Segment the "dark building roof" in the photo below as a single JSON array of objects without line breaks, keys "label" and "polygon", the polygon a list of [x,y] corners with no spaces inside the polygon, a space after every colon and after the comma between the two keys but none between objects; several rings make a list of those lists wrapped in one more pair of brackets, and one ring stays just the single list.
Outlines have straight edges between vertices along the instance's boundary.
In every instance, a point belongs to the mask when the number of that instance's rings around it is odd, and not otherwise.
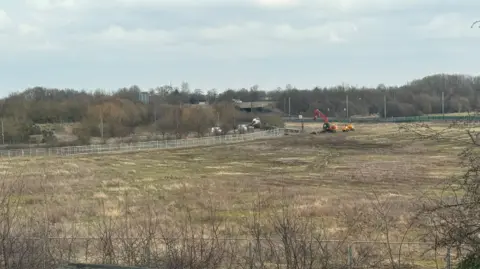
[{"label": "dark building roof", "polygon": [[252,108],[256,109],[257,108],[269,108],[273,109],[275,106],[275,102],[269,101],[258,101],[256,102],[248,102],[236,103],[235,105],[240,108],[244,109],[248,109]]}]

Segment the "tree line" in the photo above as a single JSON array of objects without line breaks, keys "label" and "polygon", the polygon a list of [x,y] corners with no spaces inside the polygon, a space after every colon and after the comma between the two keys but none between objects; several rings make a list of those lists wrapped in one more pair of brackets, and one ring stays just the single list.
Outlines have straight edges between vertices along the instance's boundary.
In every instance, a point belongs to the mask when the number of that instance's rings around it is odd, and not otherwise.
[{"label": "tree line", "polygon": [[[221,92],[215,89],[206,90],[200,89],[190,89],[189,83],[183,83],[179,87],[167,85],[143,91],[137,85],[111,92],[100,90],[91,92],[68,89],[53,89],[41,87],[28,88],[22,92],[13,93],[0,101],[0,116],[3,122],[3,140],[9,143],[25,143],[34,134],[50,136],[37,125],[48,123],[78,123],[75,132],[85,138],[85,142],[91,136],[117,137],[129,135],[137,126],[149,126],[159,132],[174,132],[180,134],[196,129],[200,135],[206,132],[208,125],[221,124],[226,129],[232,129],[236,118],[251,119],[252,115],[239,114],[233,107],[232,99],[238,99],[247,102],[262,100],[274,101],[279,112],[311,116],[316,107],[329,116],[344,117],[348,99],[349,115],[384,115],[384,99],[386,103],[388,117],[405,116],[415,116],[442,112],[442,92],[445,113],[472,111],[479,108],[480,77],[474,77],[463,75],[452,75],[438,74],[418,79],[401,86],[386,86],[381,84],[374,88],[341,85],[328,88],[298,89],[291,85],[270,91],[260,90],[258,85],[235,90],[231,89]],[[203,109],[191,105],[202,103],[210,104],[209,108]],[[143,92],[147,92],[147,103],[141,96]],[[202,128],[198,127],[201,121]]]}]

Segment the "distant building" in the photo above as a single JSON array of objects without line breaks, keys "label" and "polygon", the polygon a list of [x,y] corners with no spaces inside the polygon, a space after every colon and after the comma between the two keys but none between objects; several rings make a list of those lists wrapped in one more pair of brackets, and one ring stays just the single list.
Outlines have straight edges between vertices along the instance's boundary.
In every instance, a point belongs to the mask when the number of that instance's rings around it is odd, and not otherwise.
[{"label": "distant building", "polygon": [[150,97],[150,93],[148,92],[140,92],[139,95],[139,101],[143,102],[144,104],[148,104],[149,102]]},{"label": "distant building", "polygon": [[246,102],[238,103],[235,105],[239,110],[247,112],[253,112],[251,111],[260,112],[272,112],[275,108],[275,102],[269,101],[258,101],[256,102]]}]

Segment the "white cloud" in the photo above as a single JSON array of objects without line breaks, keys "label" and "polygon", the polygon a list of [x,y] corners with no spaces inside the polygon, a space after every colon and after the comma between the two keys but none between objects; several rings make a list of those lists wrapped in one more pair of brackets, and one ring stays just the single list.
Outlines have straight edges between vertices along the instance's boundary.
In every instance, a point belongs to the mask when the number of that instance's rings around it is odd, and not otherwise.
[{"label": "white cloud", "polygon": [[318,44],[327,44],[332,43],[345,42],[354,37],[357,32],[357,27],[354,23],[344,22],[327,23],[322,25],[309,26],[304,28],[298,27],[294,27],[288,23],[280,24],[271,24],[255,21],[238,24],[231,24],[215,27],[183,28],[168,31],[159,29],[145,29],[141,28],[129,29],[116,25],[111,26],[106,29],[93,34],[80,35],[76,37],[77,40],[82,41],[96,45],[101,44],[109,46],[113,45],[117,47],[126,47],[134,45],[142,46],[157,47],[184,44],[196,44],[202,46],[212,46],[226,44],[231,48],[235,48],[248,46],[257,47],[261,44],[269,44],[269,46],[275,46],[279,44],[288,45],[298,44],[304,42],[308,42]]},{"label": "white cloud", "polygon": [[48,11],[59,9],[70,10],[86,10],[106,7],[127,8],[136,7],[136,8],[147,7],[211,7],[243,5],[258,6],[267,8],[290,7],[298,7],[318,9],[326,11],[359,12],[369,11],[370,12],[392,10],[403,8],[423,6],[438,3],[438,0],[424,0],[420,2],[416,0],[325,0],[321,1],[317,0],[219,0],[107,0],[26,0],[29,7],[37,10]]},{"label": "white cloud", "polygon": [[227,1],[219,0],[107,0],[41,0],[27,0],[27,6],[33,9],[44,11],[63,10],[69,10],[84,11],[99,8],[127,8],[164,7],[211,7],[229,5],[244,4],[250,0],[231,0]]},{"label": "white cloud", "polygon": [[5,11],[0,9],[0,30],[5,29],[11,26],[12,22],[12,20]]},{"label": "white cloud", "polygon": [[[420,1],[416,0],[345,0],[326,0],[322,1],[314,0],[255,0],[256,5],[275,8],[276,7],[300,7],[308,9],[322,10],[328,12],[346,12],[346,13],[375,12],[395,10],[425,6],[438,3],[438,0],[424,0]],[[443,0],[447,2],[451,0]]]},{"label": "white cloud", "polygon": [[[174,43],[176,40],[174,34],[167,31],[154,29],[155,30],[140,29],[140,28],[129,30],[117,25],[112,25],[107,29],[100,32],[89,35],[86,35],[87,41],[102,42],[107,45],[118,44],[122,44],[118,42],[122,42],[124,44],[132,44],[155,45],[166,45]],[[82,36],[78,38],[85,38],[85,36]]]},{"label": "white cloud", "polygon": [[333,43],[344,42],[350,39],[357,31],[357,27],[355,24],[347,22],[338,22],[334,23],[327,23],[323,25],[313,26],[308,27],[304,28],[295,28],[287,24],[280,25],[275,27],[273,31],[274,38],[284,41],[291,42],[303,42],[310,41],[308,42],[327,43]]},{"label": "white cloud", "polygon": [[[128,83],[139,83],[151,76],[153,81],[163,77],[203,81],[208,86],[224,79],[223,85],[231,86],[233,77],[239,83],[267,83],[283,85],[287,83],[322,83],[337,83],[351,76],[357,76],[360,81],[372,80],[372,84],[379,84],[378,79],[387,80],[409,73],[438,69],[443,64],[450,69],[461,68],[476,55],[463,56],[468,47],[476,47],[469,39],[480,35],[480,29],[470,29],[471,22],[480,18],[475,12],[480,8],[480,2],[471,0],[235,0],[1,0],[0,21],[0,52],[0,57],[14,59],[20,69],[11,71],[11,86],[30,79],[18,74],[39,74],[38,67],[27,73],[28,66],[43,65],[39,58],[47,57],[52,61],[51,68],[64,73],[71,72],[71,77],[61,76],[66,85],[85,83],[111,85],[122,79]],[[39,82],[48,77],[57,82],[59,78],[50,70],[37,78]],[[122,76],[116,73],[125,71],[124,65],[132,69]],[[28,53],[33,50],[48,50],[48,53]],[[448,65],[444,59],[441,64],[438,59],[452,58]],[[72,65],[75,61],[75,70],[66,72]],[[455,42],[446,41],[442,38],[454,38]],[[12,70],[5,63],[3,69]],[[165,63],[174,67],[165,69]],[[95,81],[89,77],[99,75]],[[441,38],[432,43],[431,38]]]},{"label": "white cloud", "polygon": [[448,38],[452,39],[465,38],[480,38],[480,31],[477,29],[472,29],[471,25],[477,18],[473,17],[469,17],[459,13],[446,13],[436,15],[432,18],[424,25],[419,26],[416,30],[419,35],[428,38]]},{"label": "white cloud", "polygon": [[61,9],[67,9],[73,10],[78,9],[82,7],[92,7],[93,1],[87,0],[26,0],[26,3],[28,7],[38,10],[43,11],[51,11]]},{"label": "white cloud", "polygon": [[265,37],[265,29],[267,26],[262,23],[258,22],[246,22],[242,24],[231,24],[218,27],[209,27],[198,30],[197,35],[201,39],[216,42],[220,41],[235,42],[243,40],[247,42],[260,39]]},{"label": "white cloud", "polygon": [[287,23],[275,25],[276,24],[268,24],[260,22],[248,22],[243,24],[232,24],[214,28],[205,28],[198,31],[199,37],[204,40],[214,41],[237,42],[247,42],[258,40],[275,41],[301,43],[307,41],[321,43],[326,43],[349,39],[358,30],[354,23],[344,22],[328,23],[321,25],[308,26],[303,28],[299,27],[294,27]]},{"label": "white cloud", "polygon": [[268,7],[286,7],[291,8],[289,7],[297,6],[300,4],[299,1],[295,0],[257,0],[257,4],[261,6]]},{"label": "white cloud", "polygon": [[18,52],[22,52],[34,50],[36,51],[41,50],[56,50],[61,48],[58,42],[53,42],[49,40],[48,36],[46,36],[41,26],[29,23],[21,22],[16,22],[9,17],[5,11],[0,10],[0,49],[3,51]]},{"label": "white cloud", "polygon": [[[94,51],[102,48],[107,50],[116,49],[122,50],[128,55],[137,55],[141,53],[157,55],[171,55],[167,57],[177,57],[204,58],[227,60],[250,59],[264,59],[275,56],[296,55],[305,55],[310,50],[296,50],[298,46],[320,48],[338,43],[347,42],[356,37],[357,29],[355,24],[347,22],[330,23],[326,24],[301,28],[286,23],[282,24],[273,24],[256,21],[232,24],[216,27],[180,28],[170,30],[135,28],[128,28],[117,25],[113,25],[105,29],[92,34],[90,33],[77,35],[64,46],[74,50],[86,49]],[[109,57],[104,54],[100,57]]]},{"label": "white cloud", "polygon": [[[85,45],[91,48],[98,46],[130,49],[145,48],[157,48],[182,45],[195,46],[209,46],[222,45],[225,50],[233,48],[252,52],[256,48],[246,48],[247,46],[256,47],[262,46],[269,47],[282,45],[282,50],[290,50],[295,46],[300,46],[304,43],[311,43],[317,45],[325,45],[370,39],[374,33],[377,39],[385,38],[385,25],[390,19],[382,18],[382,14],[371,15],[371,12],[419,7],[419,1],[410,0],[288,0],[118,0],[25,0],[29,7],[33,9],[26,20],[17,25],[18,35],[24,39],[35,38],[40,43],[50,44],[44,48],[58,48],[63,46],[75,49]],[[265,18],[257,13],[249,18],[247,13],[253,9],[242,10],[243,14],[238,14],[242,19],[229,21],[227,16],[215,22],[215,18],[204,17],[206,24],[188,25],[177,24],[174,17],[171,25],[162,29],[159,26],[162,18],[149,17],[141,18],[142,12],[149,12],[148,7],[194,7],[207,6],[214,10],[216,4],[229,5],[243,4],[261,8],[275,8],[294,7],[296,18],[285,17],[285,22],[280,23],[273,15],[278,11],[282,12],[286,10],[274,10],[265,13]],[[458,35],[458,28],[450,27],[447,33],[432,29],[450,19],[436,17],[428,25],[414,29],[423,36]],[[316,21],[306,21],[298,23],[302,19],[298,14],[331,14]],[[106,7],[116,7],[121,8],[123,16],[127,16],[121,25],[117,23],[119,18]],[[428,5],[439,0],[423,0],[421,5]],[[146,23],[150,18],[156,25],[151,26]],[[98,9],[99,12],[81,13],[85,11]],[[392,34],[396,33],[395,26],[390,26]],[[338,12],[346,14],[345,16],[335,17]],[[0,28],[2,24],[2,15],[0,11]],[[68,30],[70,26],[74,26],[73,30]],[[408,32],[410,28],[401,30]],[[457,15],[456,20],[462,19]],[[130,18],[127,14],[134,14]],[[366,12],[370,15],[361,15]]]},{"label": "white cloud", "polygon": [[248,2],[248,0],[244,1],[240,0],[231,0],[227,1],[221,0],[115,0],[111,1],[116,5],[130,7],[144,7],[148,6],[153,7],[194,7],[207,6],[214,7],[220,5],[233,5]]},{"label": "white cloud", "polygon": [[18,25],[18,27],[19,35],[24,36],[37,36],[43,34],[43,30],[38,26],[33,25],[25,23],[22,23]]},{"label": "white cloud", "polygon": [[3,51],[8,51],[12,53],[17,53],[20,55],[27,52],[32,51],[54,51],[63,50],[64,48],[60,42],[51,41],[47,38],[38,35],[39,32],[35,33],[39,29],[27,28],[23,25],[22,28],[24,32],[21,34],[9,35],[3,38],[0,35],[0,49]]}]

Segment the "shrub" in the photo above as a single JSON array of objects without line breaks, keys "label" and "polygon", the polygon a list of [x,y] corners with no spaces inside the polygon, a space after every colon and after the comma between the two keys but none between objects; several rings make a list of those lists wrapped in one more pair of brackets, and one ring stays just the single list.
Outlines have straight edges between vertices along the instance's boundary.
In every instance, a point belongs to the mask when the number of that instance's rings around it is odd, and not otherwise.
[{"label": "shrub", "polygon": [[480,268],[480,254],[475,252],[472,253],[468,255],[458,264],[457,269],[476,269]]}]

